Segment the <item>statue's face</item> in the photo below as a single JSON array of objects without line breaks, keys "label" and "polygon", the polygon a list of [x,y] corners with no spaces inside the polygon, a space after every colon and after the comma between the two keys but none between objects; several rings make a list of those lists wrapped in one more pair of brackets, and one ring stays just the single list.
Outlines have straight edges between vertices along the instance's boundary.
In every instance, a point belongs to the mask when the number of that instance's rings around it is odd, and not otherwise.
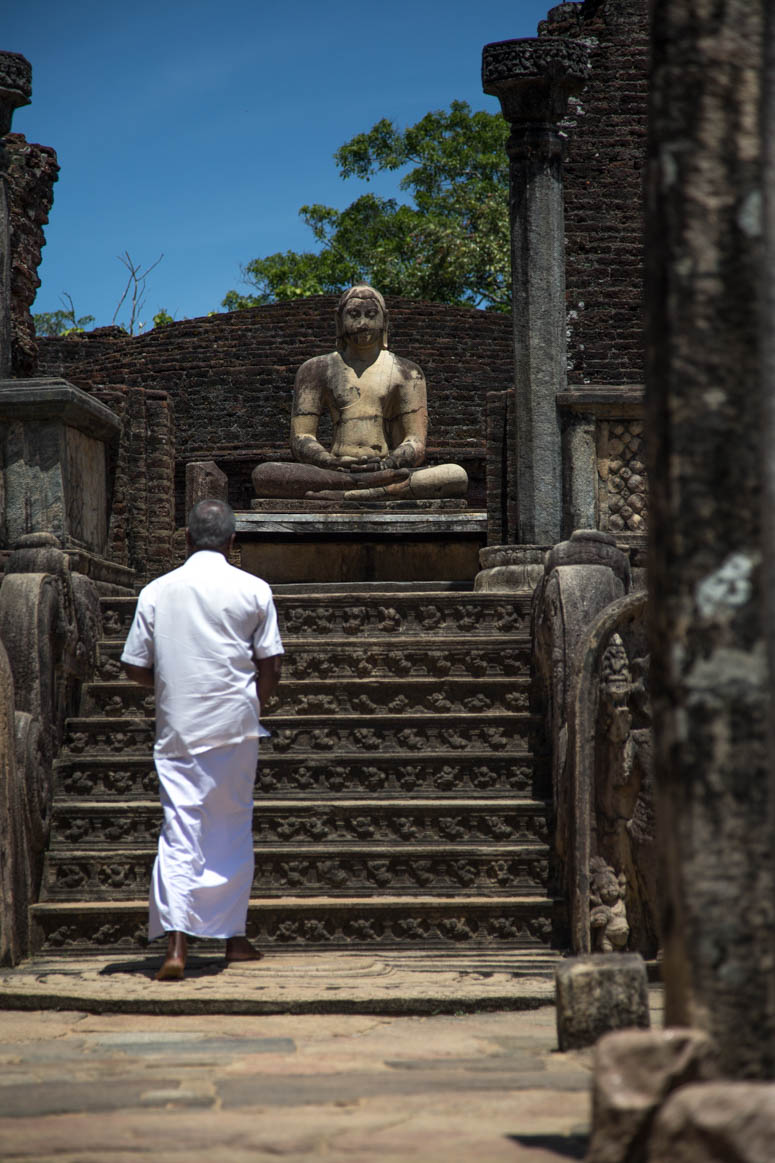
[{"label": "statue's face", "polygon": [[361,298],[352,296],[346,303],[342,317],[343,332],[346,340],[356,346],[365,348],[381,341],[384,325],[384,314],[379,303],[372,297]]}]

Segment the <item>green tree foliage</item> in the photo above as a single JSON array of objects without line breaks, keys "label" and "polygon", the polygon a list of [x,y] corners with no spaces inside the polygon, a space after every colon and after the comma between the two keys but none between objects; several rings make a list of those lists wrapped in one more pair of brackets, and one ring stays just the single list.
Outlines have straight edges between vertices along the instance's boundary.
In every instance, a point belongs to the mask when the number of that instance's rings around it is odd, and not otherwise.
[{"label": "green tree foliage", "polygon": [[95,317],[91,315],[77,316],[72,298],[66,291],[60,298],[65,306],[57,311],[34,314],[32,317],[36,335],[43,337],[62,336],[82,331],[95,321]]},{"label": "green tree foliage", "polygon": [[343,145],[334,156],[341,177],[368,180],[378,172],[405,170],[399,186],[411,195],[411,204],[366,193],[342,211],[319,204],[302,206],[300,213],[320,248],[318,252],[283,252],[252,260],[242,269],[245,282],[254,289],[245,295],[231,289],[221,304],[230,311],[299,296],[340,291],[358,281],[370,282],[385,294],[508,310],[510,302],[508,201],[508,174],[505,145],[508,129],[501,115],[471,111],[467,103],[454,101],[448,111],[429,112],[415,125],[401,131],[387,118]]}]

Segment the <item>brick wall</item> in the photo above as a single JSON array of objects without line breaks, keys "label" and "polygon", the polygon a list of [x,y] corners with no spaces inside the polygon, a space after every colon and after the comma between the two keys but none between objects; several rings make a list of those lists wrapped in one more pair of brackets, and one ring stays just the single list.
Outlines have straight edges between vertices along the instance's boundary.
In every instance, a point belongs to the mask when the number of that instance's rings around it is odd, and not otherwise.
[{"label": "brick wall", "polygon": [[645,154],[647,103],[648,37],[647,0],[586,0],[558,5],[539,26],[539,35],[582,37],[592,41],[592,74],[582,94],[572,103],[566,126],[570,138],[565,173],[566,275],[569,345],[569,383],[643,383],[643,208],[642,171]]},{"label": "brick wall", "polygon": [[[129,337],[111,327],[75,337],[39,340],[41,373],[61,375],[84,389],[121,384],[166,390],[175,405],[178,521],[182,518],[184,464],[189,459],[212,457],[230,478],[230,498],[237,507],[247,507],[251,493],[248,474],[259,460],[289,455],[288,440],[294,375],[306,358],[332,350],[335,339],[334,312],[337,296],[318,296],[307,299],[175,323],[141,336]],[[487,391],[509,389],[512,379],[511,321],[507,315],[394,298],[389,300],[391,349],[421,365],[428,382],[430,420],[429,461],[460,460],[472,476],[472,503],[484,505],[485,408]]]}]

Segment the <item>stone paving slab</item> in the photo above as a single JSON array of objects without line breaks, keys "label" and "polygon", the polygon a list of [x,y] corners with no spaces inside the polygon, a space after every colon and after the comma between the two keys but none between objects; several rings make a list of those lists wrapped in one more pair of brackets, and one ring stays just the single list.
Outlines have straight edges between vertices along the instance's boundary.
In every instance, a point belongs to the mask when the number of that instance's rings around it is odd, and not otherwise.
[{"label": "stone paving slab", "polygon": [[[562,1163],[584,1159],[589,1125],[592,1050],[558,1053],[554,1005],[543,1005],[536,1009],[427,1016],[380,1016],[364,1014],[91,1014],[76,1010],[0,1011],[0,1159],[7,1163],[245,1163],[308,1163],[319,1158],[331,1163]],[[661,990],[651,987],[652,1023],[660,1022]],[[436,958],[416,955],[415,972],[428,972]],[[497,958],[479,963],[483,972],[499,972]]]},{"label": "stone paving slab", "polygon": [[591,1053],[557,1054],[553,1006],[532,1011],[426,1017],[380,1017],[363,1015],[185,1016],[90,1015],[79,1012],[0,1013],[0,1156],[5,1163],[116,1163],[196,1163],[325,1159],[329,1163],[405,1163],[550,1163],[583,1158],[588,1124]]},{"label": "stone paving slab", "polygon": [[158,983],[153,978],[161,960],[161,952],[112,956],[69,956],[32,958],[13,969],[0,970],[0,1010],[37,1009],[73,1009],[93,1013],[192,1014],[350,1013],[409,1014],[531,1009],[553,1002],[555,954],[514,951],[499,952],[417,954],[295,953],[267,954],[260,962],[228,965],[216,954],[193,952],[183,981]]}]

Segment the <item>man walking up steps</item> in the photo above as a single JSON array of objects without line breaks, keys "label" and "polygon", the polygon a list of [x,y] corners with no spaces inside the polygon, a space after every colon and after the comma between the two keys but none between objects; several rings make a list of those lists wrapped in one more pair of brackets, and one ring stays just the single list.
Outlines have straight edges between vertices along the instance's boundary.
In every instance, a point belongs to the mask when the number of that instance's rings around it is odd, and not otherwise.
[{"label": "man walking up steps", "polygon": [[234,539],[235,515],[225,502],[205,499],[191,510],[187,532],[189,556],[184,565],[150,582],[139,595],[135,616],[121,658],[130,679],[155,689],[156,733],[154,752],[164,817],[152,878],[149,907],[149,940],[167,933],[167,952],[157,980],[175,980],[184,977],[188,935],[226,939],[226,961],[259,959],[261,955],[244,936],[254,866],[252,833],[253,791],[261,728],[258,714],[280,682],[282,648],[271,590],[264,581],[230,565],[227,556]]}]

